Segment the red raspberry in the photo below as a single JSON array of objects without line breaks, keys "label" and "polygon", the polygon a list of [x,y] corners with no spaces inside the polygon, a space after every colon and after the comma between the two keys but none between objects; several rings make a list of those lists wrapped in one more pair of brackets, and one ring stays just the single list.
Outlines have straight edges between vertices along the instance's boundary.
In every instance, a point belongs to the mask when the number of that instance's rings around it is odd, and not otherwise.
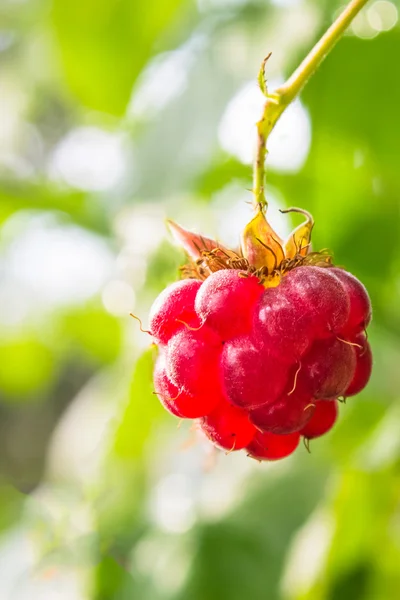
[{"label": "red raspberry", "polygon": [[[337,416],[337,396],[355,394],[365,387],[371,373],[372,359],[370,348],[363,332],[371,317],[370,301],[364,287],[351,275],[340,269],[303,264],[301,256],[290,257],[281,272],[278,286],[264,288],[260,281],[267,277],[266,284],[276,283],[278,276],[265,271],[266,267],[249,265],[248,271],[220,267],[226,253],[229,261],[234,260],[234,252],[208,250],[209,262],[202,267],[203,255],[199,252],[189,269],[189,273],[197,273],[205,282],[189,279],[169,286],[155,302],[151,310],[150,329],[156,341],[163,348],[154,371],[155,387],[162,403],[172,414],[185,418],[201,418],[201,428],[216,445],[229,451],[246,447],[250,455],[261,460],[275,460],[290,455],[298,445],[300,434],[309,439],[325,434],[333,425]],[[234,263],[246,268],[245,258],[238,256]]]},{"label": "red raspberry", "polygon": [[332,428],[336,421],[338,414],[338,405],[337,401],[320,400],[316,402],[316,406],[315,411],[311,419],[299,433],[307,439],[311,439],[319,437],[325,434]]},{"label": "red raspberry", "polygon": [[182,321],[193,327],[199,326],[199,322],[194,309],[195,298],[202,282],[192,279],[187,279],[170,284],[157,298],[150,309],[149,326],[152,335],[158,343],[166,344],[175,332],[184,327]]},{"label": "red raspberry", "polygon": [[212,441],[218,446],[228,451],[239,450],[247,446],[251,441],[256,433],[255,425],[252,425],[246,412],[236,407],[231,405],[225,401],[218,406],[213,412],[201,420],[201,427],[208,437]]},{"label": "red raspberry", "polygon": [[268,432],[265,433],[257,432],[251,442],[246,448],[249,456],[258,460],[267,460],[272,461],[281,459],[287,457],[295,451],[299,443],[300,435],[298,432],[285,435],[278,435]]},{"label": "red raspberry", "polygon": [[355,395],[362,391],[369,381],[372,369],[372,354],[370,346],[363,333],[352,339],[357,345],[358,343],[361,347],[355,345],[355,351],[357,359],[355,371],[353,378],[349,386],[346,390],[344,394],[346,397]]},{"label": "red raspberry", "polygon": [[227,340],[236,336],[250,332],[252,327],[252,310],[264,290],[258,278],[252,276],[248,276],[242,271],[234,269],[224,269],[216,272],[209,276],[201,287],[196,297],[195,305],[196,311],[202,321],[218,333],[223,340]]},{"label": "red raspberry", "polygon": [[179,388],[183,389],[190,394],[211,393],[220,387],[219,362],[222,349],[222,341],[211,329],[204,325],[197,331],[192,331],[184,328],[174,335],[170,340],[167,347],[167,373],[172,382]]},{"label": "red raspberry", "polygon": [[282,396],[275,402],[250,411],[250,419],[259,430],[267,431],[280,435],[292,433],[301,430],[311,418],[314,412],[315,404],[311,395],[306,389],[300,390],[298,385],[292,393],[287,393]]},{"label": "red raspberry", "polygon": [[175,386],[169,379],[166,372],[166,358],[164,353],[159,355],[156,363],[154,373],[154,384],[156,393],[164,407],[171,413],[176,416],[183,418],[197,418],[202,417],[210,413],[221,401],[221,396],[218,392],[205,394],[191,395]]},{"label": "red raspberry", "polygon": [[221,368],[225,393],[231,403],[242,408],[250,409],[275,402],[283,391],[288,378],[288,367],[266,348],[260,345],[255,345],[252,339],[247,336],[241,336],[225,343],[221,359]]},{"label": "red raspberry", "polygon": [[334,338],[316,341],[309,352],[302,361],[299,375],[299,379],[302,385],[306,385],[311,394],[318,399],[333,399],[339,396],[344,395],[354,376],[356,365],[356,354],[353,346],[343,341]]},{"label": "red raspberry", "polygon": [[349,317],[345,325],[341,331],[355,334],[365,330],[371,319],[371,303],[365,286],[355,277],[351,273],[339,268],[330,268],[329,272],[334,274],[338,279],[342,285],[350,301],[350,308]]}]

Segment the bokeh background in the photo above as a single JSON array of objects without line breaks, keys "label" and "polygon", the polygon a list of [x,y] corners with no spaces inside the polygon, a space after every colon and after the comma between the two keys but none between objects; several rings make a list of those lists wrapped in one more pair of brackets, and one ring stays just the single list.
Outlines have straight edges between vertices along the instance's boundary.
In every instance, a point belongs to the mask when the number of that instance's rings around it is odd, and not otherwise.
[{"label": "bokeh background", "polygon": [[251,163],[255,126],[263,102],[255,81],[262,57],[272,50],[267,72],[271,88],[283,81],[338,13],[340,3],[330,0],[4,0],[0,4],[0,600],[318,600],[398,600],[400,592],[400,331],[399,110],[400,102],[398,1],[372,0],[274,131],[269,143],[268,194],[272,224],[283,234],[297,222],[277,209],[297,205],[314,213],[314,248],[331,248],[338,264],[346,266],[368,286],[375,313],[370,335],[376,363],[369,388],[341,408],[340,422],[329,435],[281,463],[259,465],[241,453],[215,454],[190,426],[167,415],[152,392],[149,338],[128,315],[131,310],[146,322],[149,305],[166,284],[174,280],[184,257],[167,236],[165,217],[236,246],[241,228],[251,216]]}]

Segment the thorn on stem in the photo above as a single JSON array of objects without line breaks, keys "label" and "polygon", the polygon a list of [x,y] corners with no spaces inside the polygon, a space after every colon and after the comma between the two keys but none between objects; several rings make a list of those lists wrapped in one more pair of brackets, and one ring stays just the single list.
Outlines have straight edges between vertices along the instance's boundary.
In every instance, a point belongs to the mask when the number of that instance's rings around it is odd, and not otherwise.
[{"label": "thorn on stem", "polygon": [[265,71],[265,67],[267,62],[273,53],[271,51],[263,60],[259,71],[258,78],[258,83],[261,90],[261,91],[265,97],[268,97],[267,81]]}]

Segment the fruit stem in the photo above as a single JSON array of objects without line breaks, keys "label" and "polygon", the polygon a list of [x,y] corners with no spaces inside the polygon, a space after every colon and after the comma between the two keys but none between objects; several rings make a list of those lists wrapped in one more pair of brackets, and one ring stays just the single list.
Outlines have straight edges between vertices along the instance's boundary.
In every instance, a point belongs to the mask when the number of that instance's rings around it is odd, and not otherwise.
[{"label": "fruit stem", "polygon": [[344,10],[313,48],[302,62],[285,83],[272,93],[268,93],[265,76],[265,65],[270,55],[263,61],[258,80],[262,91],[267,99],[265,103],[262,116],[257,125],[257,142],[253,176],[253,192],[254,196],[253,205],[256,210],[264,210],[268,207],[264,192],[265,182],[265,163],[267,152],[266,144],[269,136],[281,115],[301,91],[309,79],[316,71],[325,58],[338,41],[357,14],[369,0],[351,0]]}]

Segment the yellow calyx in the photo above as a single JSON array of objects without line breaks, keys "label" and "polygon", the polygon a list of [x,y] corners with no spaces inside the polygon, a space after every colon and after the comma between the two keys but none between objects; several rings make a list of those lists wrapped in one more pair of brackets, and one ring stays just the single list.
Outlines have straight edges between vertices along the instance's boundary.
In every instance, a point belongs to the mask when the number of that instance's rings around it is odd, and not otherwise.
[{"label": "yellow calyx", "polygon": [[259,208],[256,215],[244,229],[241,241],[241,250],[244,258],[248,260],[250,266],[261,271],[264,277],[266,286],[270,287],[278,285],[281,277],[285,271],[298,265],[310,251],[311,235],[314,224],[312,216],[306,211],[296,208],[291,208],[280,211],[284,213],[297,212],[306,215],[306,221],[295,228],[285,241],[280,238],[268,223],[263,209]]},{"label": "yellow calyx", "polygon": [[260,207],[256,215],[244,229],[241,239],[241,250],[244,257],[248,260],[249,264],[257,269],[266,267],[270,274],[277,269],[285,257],[283,246],[283,240],[276,234],[267,221],[263,211]]}]

